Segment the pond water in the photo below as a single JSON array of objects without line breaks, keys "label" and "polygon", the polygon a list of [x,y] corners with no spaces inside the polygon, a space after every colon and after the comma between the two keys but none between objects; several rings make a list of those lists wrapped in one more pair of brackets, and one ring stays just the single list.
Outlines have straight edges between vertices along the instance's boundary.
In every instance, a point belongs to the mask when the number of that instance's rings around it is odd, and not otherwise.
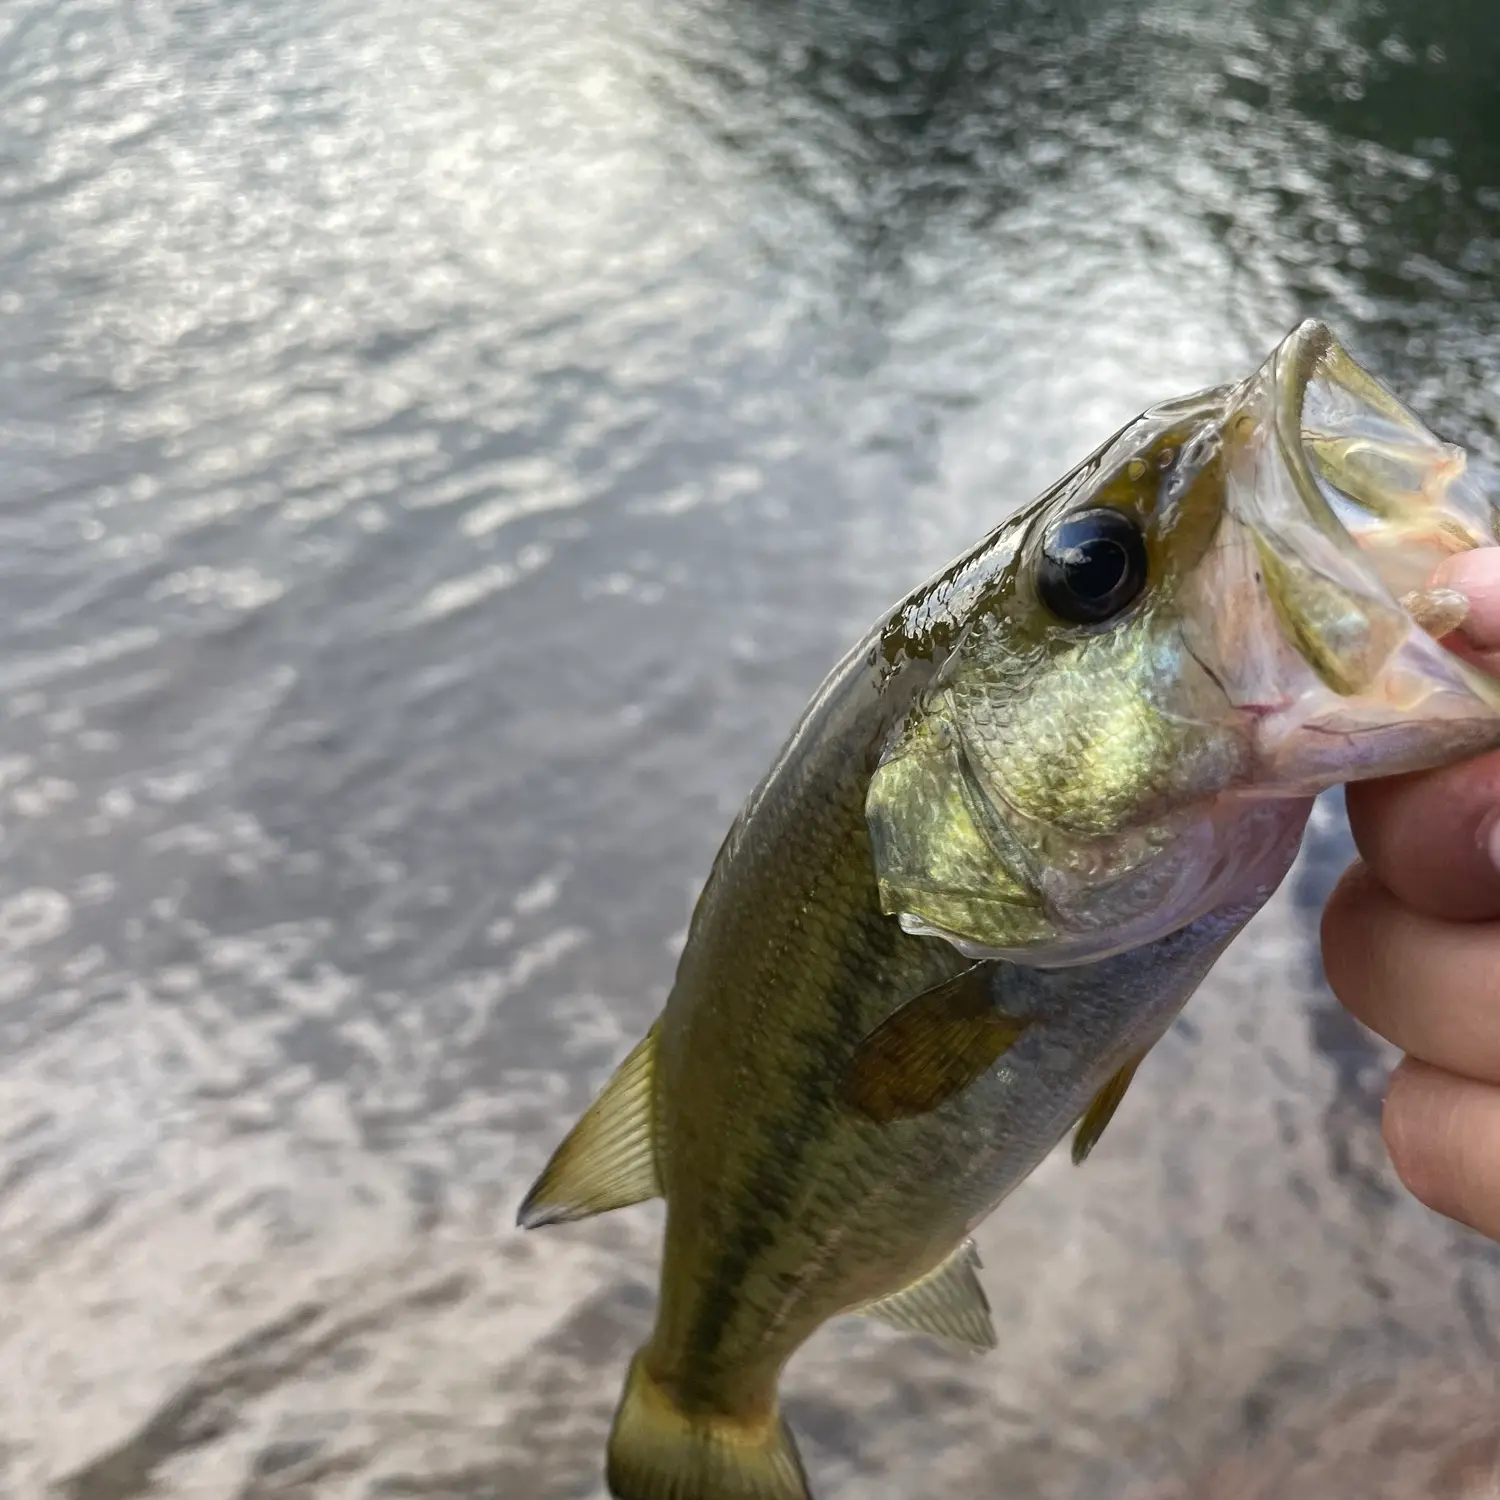
[{"label": "pond water", "polygon": [[[1319,315],[1444,433],[1500,457],[1500,36],[1488,0],[1070,0],[1066,3],[713,0],[7,0],[0,22],[0,1096],[0,1491],[20,1497],[486,1497],[597,1500],[606,1423],[654,1297],[658,1207],[525,1237],[512,1228],[517,1201],[557,1138],[661,1005],[695,892],[730,819],[825,671],[870,619],[1148,403],[1246,372],[1300,316]],[[1301,865],[1155,1053],[1086,1171],[1052,1159],[980,1235],[1001,1348],[977,1362],[855,1322],[826,1329],[789,1372],[788,1409],[821,1499],[1399,1500],[1496,1493],[1500,1259],[1399,1191],[1377,1137],[1385,1054],[1331,1004],[1316,968],[1315,911],[1349,851],[1336,806],[1323,809]]]}]

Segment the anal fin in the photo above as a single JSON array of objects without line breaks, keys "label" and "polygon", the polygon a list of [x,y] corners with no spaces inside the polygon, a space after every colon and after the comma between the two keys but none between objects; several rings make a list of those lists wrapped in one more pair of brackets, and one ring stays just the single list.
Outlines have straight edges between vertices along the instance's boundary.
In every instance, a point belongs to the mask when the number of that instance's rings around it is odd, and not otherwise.
[{"label": "anal fin", "polygon": [[654,1026],[618,1067],[607,1085],[566,1136],[521,1205],[517,1222],[525,1228],[573,1221],[647,1200],[660,1194],[654,1126],[653,1089],[655,1030]]},{"label": "anal fin", "polygon": [[980,1260],[972,1240],[964,1240],[952,1254],[926,1275],[899,1291],[854,1310],[860,1314],[903,1330],[924,1334],[963,1350],[982,1353],[997,1346],[988,1300],[977,1275]]},{"label": "anal fin", "polygon": [[1072,1149],[1072,1159],[1075,1165],[1081,1164],[1089,1155],[1113,1117],[1131,1082],[1143,1058],[1143,1054],[1132,1059],[1113,1074],[1092,1100],[1080,1118],[1075,1134]]}]

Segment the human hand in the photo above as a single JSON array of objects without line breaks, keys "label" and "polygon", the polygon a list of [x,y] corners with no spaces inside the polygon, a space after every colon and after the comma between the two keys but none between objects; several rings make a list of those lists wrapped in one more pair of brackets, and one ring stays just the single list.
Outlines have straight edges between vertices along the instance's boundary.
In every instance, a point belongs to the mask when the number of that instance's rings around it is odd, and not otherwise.
[{"label": "human hand", "polygon": [[[1383,1137],[1401,1181],[1427,1206],[1500,1241],[1500,751],[1435,771],[1351,785],[1346,792],[1349,820],[1360,857],[1344,875],[1327,903],[1321,928],[1325,971],[1336,996],[1354,1015],[1407,1054],[1392,1076],[1384,1105]],[[1500,623],[1500,548],[1453,558],[1435,581],[1457,588],[1471,599],[1463,654],[1500,671]]]}]

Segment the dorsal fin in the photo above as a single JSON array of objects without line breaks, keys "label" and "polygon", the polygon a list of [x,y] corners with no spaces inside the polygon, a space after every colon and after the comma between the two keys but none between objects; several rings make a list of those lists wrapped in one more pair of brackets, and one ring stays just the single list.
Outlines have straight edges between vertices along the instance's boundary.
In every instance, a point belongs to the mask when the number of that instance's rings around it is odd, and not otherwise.
[{"label": "dorsal fin", "polygon": [[651,1199],[662,1192],[656,1164],[653,1097],[655,1026],[618,1067],[612,1078],[566,1136],[521,1205],[517,1221],[524,1229],[576,1220]]},{"label": "dorsal fin", "polygon": [[1113,1074],[1095,1096],[1080,1118],[1075,1134],[1072,1149],[1072,1158],[1075,1165],[1082,1164],[1095,1146],[1113,1117],[1143,1058],[1143,1054],[1132,1059]]},{"label": "dorsal fin", "polygon": [[980,1260],[972,1240],[966,1240],[938,1266],[902,1290],[854,1310],[858,1313],[907,1331],[922,1333],[969,1352],[984,1352],[994,1348],[997,1342],[985,1293],[977,1275]]}]

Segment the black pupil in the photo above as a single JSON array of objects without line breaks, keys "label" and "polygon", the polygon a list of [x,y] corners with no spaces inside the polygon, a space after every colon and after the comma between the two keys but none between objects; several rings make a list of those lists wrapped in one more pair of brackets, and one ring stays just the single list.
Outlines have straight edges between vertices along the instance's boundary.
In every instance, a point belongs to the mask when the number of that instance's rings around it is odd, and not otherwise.
[{"label": "black pupil", "polygon": [[1101,509],[1076,515],[1058,524],[1044,543],[1037,581],[1042,603],[1059,618],[1074,623],[1096,623],[1120,613],[1140,592],[1146,582],[1147,562],[1143,539],[1134,521],[1119,511]]},{"label": "black pupil", "polygon": [[1061,560],[1068,587],[1075,596],[1085,599],[1102,599],[1112,593],[1128,570],[1129,560],[1123,547],[1114,538],[1088,538],[1066,550],[1062,555]]}]

